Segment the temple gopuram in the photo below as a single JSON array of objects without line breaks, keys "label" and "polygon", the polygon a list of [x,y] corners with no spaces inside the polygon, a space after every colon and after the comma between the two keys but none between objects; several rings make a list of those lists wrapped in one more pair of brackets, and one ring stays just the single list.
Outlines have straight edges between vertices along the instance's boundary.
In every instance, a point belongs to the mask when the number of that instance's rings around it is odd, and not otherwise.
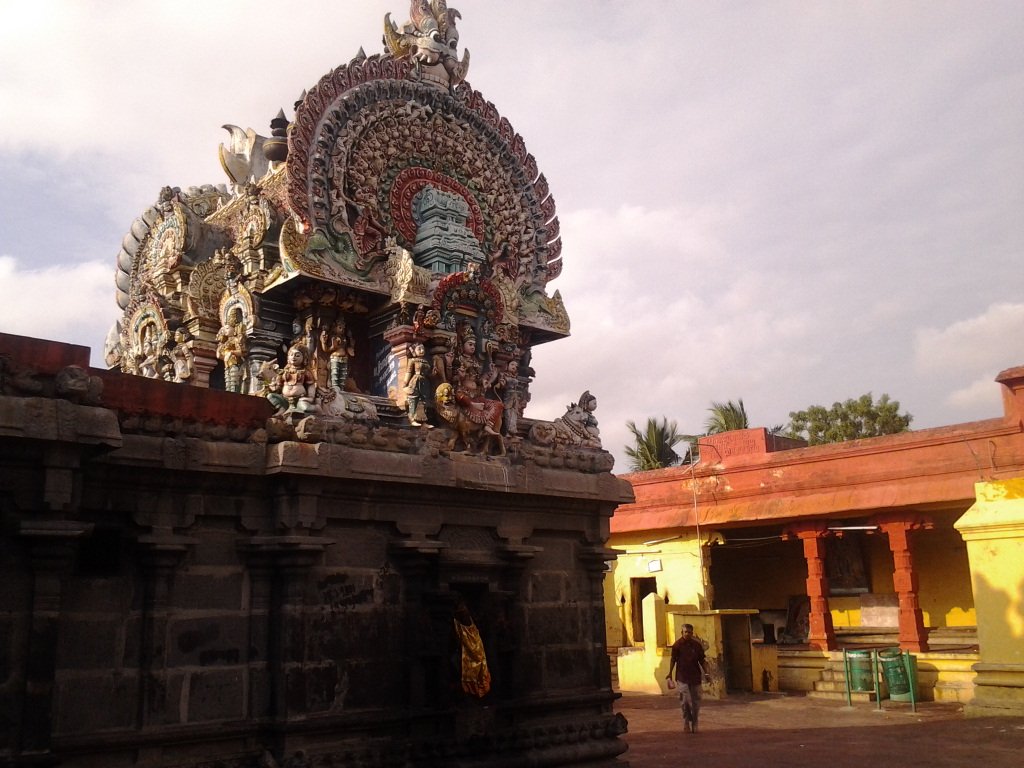
[{"label": "temple gopuram", "polygon": [[526,416],[533,380],[531,348],[569,335],[569,319],[559,293],[548,288],[561,270],[561,242],[553,195],[522,137],[467,80],[470,53],[458,50],[457,12],[441,0],[417,0],[403,25],[384,17],[384,52],[357,55],[300,94],[291,120],[280,110],[264,136],[232,125],[218,153],[229,183],[165,189],[131,226],[116,259],[117,300],[123,313],[105,342],[106,370],[90,368],[87,348],[0,333],[0,766],[252,768],[623,765],[625,720],[613,712],[602,593],[611,513],[633,495],[602,446],[590,392],[547,420]]}]

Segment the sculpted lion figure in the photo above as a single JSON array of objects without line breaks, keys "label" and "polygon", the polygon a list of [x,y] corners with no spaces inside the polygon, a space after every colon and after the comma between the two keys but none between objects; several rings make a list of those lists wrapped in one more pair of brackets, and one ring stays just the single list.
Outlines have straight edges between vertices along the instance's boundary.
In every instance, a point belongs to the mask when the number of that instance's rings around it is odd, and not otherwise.
[{"label": "sculpted lion figure", "polygon": [[450,383],[442,383],[435,392],[435,402],[438,415],[445,421],[454,433],[446,448],[451,452],[461,440],[466,451],[477,453],[482,446],[486,453],[501,456],[505,456],[505,445],[500,431],[503,407],[500,401],[469,397],[456,391]]}]

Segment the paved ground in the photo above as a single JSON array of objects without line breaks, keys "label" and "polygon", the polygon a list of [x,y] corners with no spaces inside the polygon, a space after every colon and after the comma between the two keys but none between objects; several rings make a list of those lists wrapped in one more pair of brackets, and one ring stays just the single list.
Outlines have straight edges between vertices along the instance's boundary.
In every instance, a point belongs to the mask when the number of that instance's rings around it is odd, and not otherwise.
[{"label": "paved ground", "polygon": [[682,765],[698,768],[782,768],[863,766],[867,768],[920,767],[1021,768],[1024,764],[1024,718],[964,718],[961,705],[920,703],[915,714],[907,704],[884,701],[881,713],[871,704],[855,704],[851,710],[844,703],[808,698],[801,695],[734,694],[722,701],[705,700],[698,734],[684,734],[676,697],[626,693],[615,706],[629,721],[627,760],[631,768],[678,768]]}]

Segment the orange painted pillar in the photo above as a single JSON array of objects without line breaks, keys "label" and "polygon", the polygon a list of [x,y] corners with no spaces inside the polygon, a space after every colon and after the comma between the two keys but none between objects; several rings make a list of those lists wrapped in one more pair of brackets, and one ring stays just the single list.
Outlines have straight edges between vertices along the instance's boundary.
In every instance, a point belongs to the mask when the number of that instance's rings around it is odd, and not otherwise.
[{"label": "orange painted pillar", "polygon": [[825,569],[825,538],[828,534],[827,528],[822,524],[794,525],[790,532],[802,541],[807,567],[806,589],[810,604],[808,643],[811,647],[821,650],[832,650],[836,648],[835,632],[828,603],[828,581]]},{"label": "orange painted pillar", "polygon": [[898,598],[899,609],[898,616],[899,642],[901,649],[919,652],[928,651],[927,634],[924,626],[923,613],[920,607],[918,598],[919,580],[914,568],[910,537],[910,531],[931,526],[931,524],[920,520],[900,519],[879,520],[879,527],[887,535],[894,562],[893,582]]}]

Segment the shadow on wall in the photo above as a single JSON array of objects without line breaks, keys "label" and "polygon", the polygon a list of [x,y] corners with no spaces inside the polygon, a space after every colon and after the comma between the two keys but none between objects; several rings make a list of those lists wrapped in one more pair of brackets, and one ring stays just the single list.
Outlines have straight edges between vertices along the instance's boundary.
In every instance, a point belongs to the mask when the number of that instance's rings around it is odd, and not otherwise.
[{"label": "shadow on wall", "polygon": [[1024,578],[1017,584],[1015,590],[1010,591],[992,584],[983,574],[975,573],[975,603],[978,614],[978,630],[981,658],[986,662],[1024,663]]}]

